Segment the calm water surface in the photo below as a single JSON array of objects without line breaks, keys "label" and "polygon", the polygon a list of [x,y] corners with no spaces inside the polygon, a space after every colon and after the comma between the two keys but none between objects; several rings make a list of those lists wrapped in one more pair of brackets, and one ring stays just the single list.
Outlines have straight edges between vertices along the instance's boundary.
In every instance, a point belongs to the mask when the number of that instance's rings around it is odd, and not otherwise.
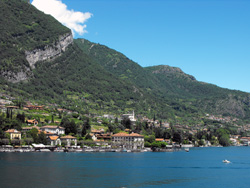
[{"label": "calm water surface", "polygon": [[[187,152],[154,153],[150,152],[146,153],[0,153],[0,187],[25,187],[29,188],[52,187],[88,187],[153,187],[183,187],[224,188],[238,187],[241,188],[250,188],[250,147],[228,147],[226,148],[194,148]],[[233,163],[227,164],[221,163],[223,159],[228,159]]]}]

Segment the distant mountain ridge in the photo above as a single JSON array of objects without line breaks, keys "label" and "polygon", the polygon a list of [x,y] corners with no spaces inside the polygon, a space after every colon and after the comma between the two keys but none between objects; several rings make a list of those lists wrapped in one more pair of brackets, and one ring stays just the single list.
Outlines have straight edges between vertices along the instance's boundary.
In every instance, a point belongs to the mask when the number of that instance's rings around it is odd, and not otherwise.
[{"label": "distant mountain ridge", "polygon": [[91,42],[85,39],[79,39],[73,40],[71,31],[52,17],[41,12],[31,5],[19,0],[0,0],[0,23],[2,27],[0,31],[0,71],[1,75],[0,84],[3,91],[20,98],[44,102],[56,103],[65,108],[71,109],[80,113],[110,113],[119,114],[134,110],[139,114],[145,115],[151,118],[155,116],[160,119],[166,119],[170,122],[174,122],[194,124],[199,123],[206,113],[235,116],[247,120],[250,116],[250,93],[225,89],[209,84],[197,81],[194,77],[185,73],[179,68],[162,65],[143,68],[119,52],[102,45]]}]

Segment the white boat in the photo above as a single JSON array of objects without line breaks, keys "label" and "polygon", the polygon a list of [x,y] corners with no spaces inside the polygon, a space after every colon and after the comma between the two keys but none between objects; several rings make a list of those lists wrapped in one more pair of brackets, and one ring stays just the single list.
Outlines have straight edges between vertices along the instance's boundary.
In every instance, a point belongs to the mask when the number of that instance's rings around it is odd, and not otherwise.
[{"label": "white boat", "polygon": [[189,148],[185,148],[185,151],[188,152],[189,152]]},{"label": "white boat", "polygon": [[229,161],[225,159],[224,161],[223,159],[223,163],[230,163],[230,161]]}]

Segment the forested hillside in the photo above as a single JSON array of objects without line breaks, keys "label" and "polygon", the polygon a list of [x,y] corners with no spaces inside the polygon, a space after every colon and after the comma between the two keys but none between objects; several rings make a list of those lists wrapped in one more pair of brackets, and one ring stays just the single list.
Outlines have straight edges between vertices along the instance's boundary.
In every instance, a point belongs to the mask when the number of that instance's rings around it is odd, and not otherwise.
[{"label": "forested hillside", "polygon": [[[145,115],[152,118],[167,119],[169,122],[193,124],[198,124],[206,113],[234,116],[246,120],[250,117],[250,95],[247,93],[220,88],[214,85],[200,82],[196,80],[193,76],[185,74],[181,69],[167,66],[142,67],[125,56],[121,53],[102,45],[93,43],[84,39],[78,39],[68,45],[66,50],[61,52],[60,56],[37,62],[36,65],[32,68],[25,57],[25,51],[34,49],[35,48],[42,49],[49,45],[54,45],[60,36],[71,31],[62,25],[52,17],[44,14],[29,4],[18,0],[0,0],[0,21],[1,25],[0,34],[0,68],[1,76],[0,80],[1,88],[1,92],[15,97],[24,101],[33,100],[41,104],[53,103],[61,107],[81,113],[90,113],[101,114],[105,113],[120,114],[135,110],[137,114]],[[17,82],[9,82],[6,73],[10,71],[15,72],[24,72],[31,75],[22,81]]]},{"label": "forested hillside", "polygon": [[78,39],[76,42],[79,47],[108,71],[123,79],[135,84],[146,92],[163,101],[173,108],[175,111],[190,112],[197,112],[201,110],[208,113],[212,113],[224,115],[232,115],[240,117],[249,118],[250,108],[250,95],[247,93],[221,88],[217,86],[197,81],[193,76],[186,74],[179,68],[172,67],[165,65],[156,66],[143,68],[122,54],[103,45],[92,43],[88,40]]}]

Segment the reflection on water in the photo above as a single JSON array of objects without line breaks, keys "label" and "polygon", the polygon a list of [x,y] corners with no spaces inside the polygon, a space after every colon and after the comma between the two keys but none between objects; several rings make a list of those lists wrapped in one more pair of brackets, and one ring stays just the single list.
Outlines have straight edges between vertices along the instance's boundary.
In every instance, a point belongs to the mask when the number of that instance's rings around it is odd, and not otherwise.
[{"label": "reflection on water", "polygon": [[131,187],[140,187],[153,186],[157,186],[157,187],[166,185],[180,183],[184,183],[189,181],[193,181],[190,179],[164,179],[166,180],[156,181],[146,181],[142,183],[138,183],[130,186]]},{"label": "reflection on water", "polygon": [[[250,161],[250,147],[230,147],[228,148],[195,148],[187,152],[159,153],[0,153],[0,187],[25,187],[29,188],[38,187],[118,187],[206,187],[236,187],[249,187],[250,181],[249,177]],[[233,162],[229,164],[221,163],[225,158]]]}]

